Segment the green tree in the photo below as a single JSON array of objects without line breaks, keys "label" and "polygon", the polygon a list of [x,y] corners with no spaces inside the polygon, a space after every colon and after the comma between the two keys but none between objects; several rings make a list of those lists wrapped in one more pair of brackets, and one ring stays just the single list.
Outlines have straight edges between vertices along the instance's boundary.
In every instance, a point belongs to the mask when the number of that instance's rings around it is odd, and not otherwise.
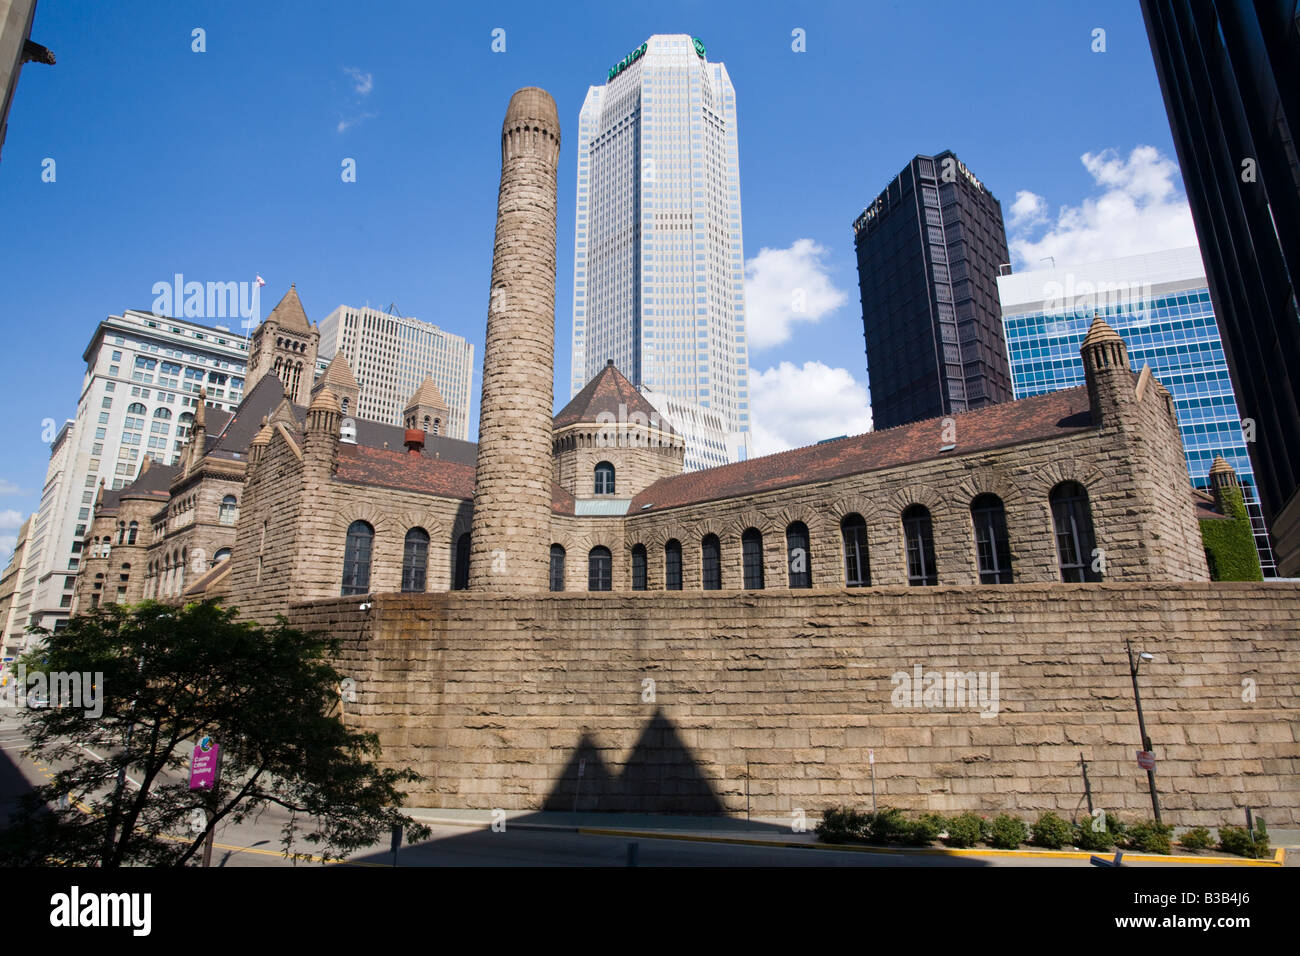
[{"label": "green tree", "polygon": [[[412,770],[379,769],[377,737],[347,728],[339,716],[341,676],[329,662],[339,649],[335,639],[291,628],[283,617],[271,628],[235,619],[236,611],[207,602],[177,607],[147,601],[131,608],[111,604],[71,619],[65,630],[43,633],[44,643],[25,664],[50,674],[94,675],[94,696],[86,686],[75,707],[52,696],[49,707],[25,710],[30,752],[57,770],[50,782],[28,793],[0,841],[0,863],[49,865],[185,865],[196,861],[208,831],[223,821],[238,822],[272,805],[291,811],[280,835],[285,854],[300,858],[310,855],[296,848],[301,840],[328,859],[375,843],[398,825],[413,839],[425,839],[430,832],[401,813],[402,785],[423,779]],[[193,745],[207,735],[221,746],[221,779],[213,792],[189,791],[188,774]]]}]

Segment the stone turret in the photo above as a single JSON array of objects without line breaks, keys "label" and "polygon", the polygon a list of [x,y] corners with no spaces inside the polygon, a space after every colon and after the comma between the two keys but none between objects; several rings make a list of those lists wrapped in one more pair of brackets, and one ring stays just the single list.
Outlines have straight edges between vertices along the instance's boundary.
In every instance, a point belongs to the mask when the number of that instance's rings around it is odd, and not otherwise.
[{"label": "stone turret", "polygon": [[1212,463],[1208,473],[1211,492],[1220,508],[1225,514],[1229,513],[1225,501],[1226,497],[1225,493],[1230,489],[1235,491],[1238,499],[1242,494],[1239,480],[1234,468],[1221,456],[1216,456]]},{"label": "stone turret", "polygon": [[253,332],[246,385],[249,392],[266,374],[274,374],[279,378],[290,401],[300,405],[308,402],[315,371],[320,332],[307,318],[295,287],[292,283],[290,289],[267,317]]},{"label": "stone turret", "polygon": [[322,388],[329,388],[334,394],[340,406],[340,412],[343,418],[357,417],[360,387],[343,352],[337,352],[331,360],[321,377],[312,387],[311,392],[313,400]]},{"label": "stone turret", "polygon": [[190,434],[183,458],[183,473],[186,477],[200,464],[206,452],[206,401],[207,395],[206,388],[200,388],[197,397],[197,402],[191,427]]},{"label": "stone turret", "polygon": [[270,444],[272,436],[272,430],[267,417],[263,416],[260,429],[250,442],[248,453],[249,463],[254,464],[260,462],[266,448]]},{"label": "stone turret", "polygon": [[403,412],[403,421],[405,429],[419,429],[427,433],[438,435],[446,435],[449,410],[440,392],[431,377],[427,377],[408,402]]},{"label": "stone turret", "polygon": [[501,133],[502,164],[486,337],[470,558],[470,588],[544,592],[548,586],[552,476],[551,461],[556,250],[556,179],[561,133],[554,99],[540,88],[524,88],[512,95]]},{"label": "stone turret", "polygon": [[304,468],[313,468],[328,472],[333,470],[336,461],[341,415],[340,406],[330,388],[320,389],[307,410],[303,452]]},{"label": "stone turret", "polygon": [[1081,350],[1094,424],[1110,427],[1119,424],[1121,409],[1135,402],[1134,385],[1125,342],[1097,313],[1081,346]]}]

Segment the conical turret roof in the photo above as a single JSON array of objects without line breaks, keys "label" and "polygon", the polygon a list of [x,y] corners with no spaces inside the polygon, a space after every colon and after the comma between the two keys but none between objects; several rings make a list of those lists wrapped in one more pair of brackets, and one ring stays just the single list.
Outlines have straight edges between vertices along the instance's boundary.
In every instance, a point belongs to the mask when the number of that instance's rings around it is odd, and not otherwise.
[{"label": "conical turret roof", "polygon": [[286,330],[306,334],[312,330],[294,285],[292,283],[290,289],[274,308],[266,320],[268,322],[274,321]]}]

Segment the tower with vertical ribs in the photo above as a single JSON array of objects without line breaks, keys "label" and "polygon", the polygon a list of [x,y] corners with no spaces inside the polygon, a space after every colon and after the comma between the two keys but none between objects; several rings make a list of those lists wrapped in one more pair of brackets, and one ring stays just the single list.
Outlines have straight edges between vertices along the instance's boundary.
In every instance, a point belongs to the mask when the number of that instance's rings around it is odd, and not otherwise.
[{"label": "tower with vertical ribs", "polygon": [[502,162],[485,349],[470,556],[470,589],[546,591],[551,531],[554,316],[556,265],[556,179],[561,134],[555,102],[547,92],[529,86],[512,95],[502,130]]}]

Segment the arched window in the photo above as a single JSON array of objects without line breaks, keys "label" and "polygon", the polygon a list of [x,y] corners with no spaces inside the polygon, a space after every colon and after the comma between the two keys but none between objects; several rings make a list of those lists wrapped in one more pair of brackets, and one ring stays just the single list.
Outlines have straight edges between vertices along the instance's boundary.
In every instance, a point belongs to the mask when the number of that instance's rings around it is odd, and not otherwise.
[{"label": "arched window", "polygon": [[845,562],[845,584],[849,587],[865,587],[870,585],[869,557],[866,522],[860,514],[853,513],[845,516],[841,523],[841,531]]},{"label": "arched window", "polygon": [[146,406],[138,402],[128,404],[127,410],[127,414],[132,415],[145,415],[147,411]]},{"label": "arched window", "polygon": [[743,584],[745,589],[761,589],[765,588],[763,561],[763,537],[761,532],[754,528],[749,528],[742,534]]},{"label": "arched window", "polygon": [[342,589],[342,595],[356,595],[369,593],[370,571],[374,532],[373,526],[364,521],[357,520],[353,522],[348,528],[346,537]]},{"label": "arched window", "polygon": [[632,550],[632,589],[636,591],[644,591],[648,589],[647,574],[648,565],[646,548],[641,544],[636,544]]},{"label": "arched window", "polygon": [[221,548],[214,553],[213,560],[214,565],[230,558],[232,552],[230,548]]},{"label": "arched window", "polygon": [[609,591],[612,587],[612,555],[608,548],[598,546],[591,549],[589,556],[589,591]]},{"label": "arched window", "polygon": [[454,590],[467,590],[469,585],[470,557],[470,532],[465,532],[457,540],[453,565],[454,569],[452,586]]},{"label": "arched window", "polygon": [[553,544],[550,548],[549,581],[549,591],[559,592],[565,590],[565,563],[566,553],[564,548],[558,544]]},{"label": "arched window", "polygon": [[341,413],[343,416],[347,416],[349,412],[349,405],[350,399],[346,395],[341,402]]},{"label": "arched window", "polygon": [[406,592],[424,592],[426,588],[427,559],[430,536],[426,530],[419,527],[408,529],[404,543],[401,591]]},{"label": "arched window", "polygon": [[237,500],[234,495],[226,495],[223,498],[219,508],[219,520],[222,525],[232,525],[236,524],[238,516],[238,509]]},{"label": "arched window", "polygon": [[671,539],[665,545],[665,590],[682,590],[682,551],[680,542],[676,539]]},{"label": "arched window", "polygon": [[440,435],[440,427],[441,423],[439,418],[434,418],[432,428],[432,432],[435,436]]},{"label": "arched window", "polygon": [[170,420],[172,416],[171,410],[164,407],[159,407],[154,411],[153,416],[156,419]]},{"label": "arched window", "polygon": [[430,430],[431,421],[430,416],[425,415],[423,419],[422,428],[425,433],[428,433]]},{"label": "arched window", "polygon": [[1094,568],[1096,545],[1087,492],[1079,483],[1071,481],[1058,484],[1051,492],[1049,498],[1052,509],[1058,558],[1062,580],[1068,582],[1094,582],[1102,580],[1102,574]]},{"label": "arched window", "polygon": [[1011,555],[1003,502],[998,496],[991,494],[981,494],[972,501],[971,510],[975,534],[980,583],[1012,583],[1013,579]]},{"label": "arched window", "polygon": [[611,495],[615,493],[615,470],[613,465],[605,460],[595,465],[595,494],[606,494]]},{"label": "arched window", "polygon": [[918,586],[929,585],[937,585],[937,572],[935,560],[931,515],[926,507],[919,505],[912,505],[903,512],[902,519],[905,537],[909,584]]},{"label": "arched window", "polygon": [[809,535],[807,527],[803,522],[794,522],[786,529],[787,558],[789,573],[789,588],[812,588],[809,546]]},{"label": "arched window", "polygon": [[125,542],[126,530],[126,526],[124,522],[119,521],[117,525],[117,544],[121,545]]},{"label": "arched window", "polygon": [[711,533],[702,539],[702,589],[707,590],[721,590],[721,562],[720,543],[718,537]]},{"label": "arched window", "polygon": [[127,536],[127,545],[134,545],[137,543],[137,539],[139,527],[137,521],[131,521],[128,527]]}]

